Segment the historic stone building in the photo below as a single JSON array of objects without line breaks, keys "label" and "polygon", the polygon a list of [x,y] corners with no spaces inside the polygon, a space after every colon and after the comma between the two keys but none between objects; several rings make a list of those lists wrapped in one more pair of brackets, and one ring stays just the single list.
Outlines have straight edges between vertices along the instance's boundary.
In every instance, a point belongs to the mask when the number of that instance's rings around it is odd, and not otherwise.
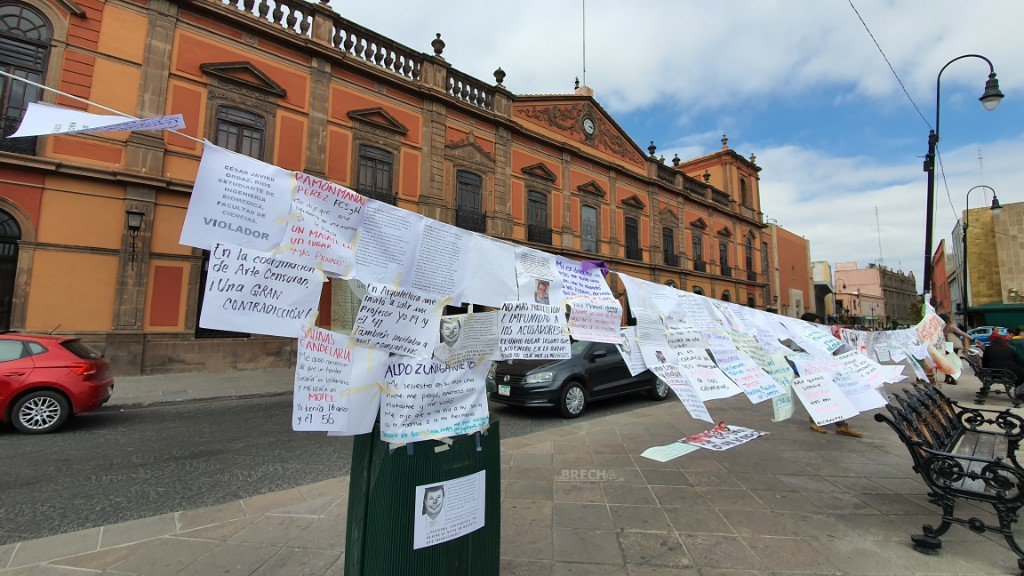
[{"label": "historic stone building", "polygon": [[[183,113],[187,134],[283,167],[321,175],[371,196],[442,221],[572,257],[606,259],[614,270],[760,308],[769,305],[766,280],[768,240],[759,208],[758,166],[727,147],[699,159],[667,163],[637,146],[584,86],[564,95],[514,95],[502,85],[506,73],[498,68],[491,83],[464,74],[444,59],[442,38],[423,38],[431,53],[419,52],[343,18],[321,3],[255,0],[0,0],[0,69],[138,117]],[[119,375],[286,366],[293,361],[293,341],[197,329],[207,255],[177,242],[203,145],[172,133],[117,133],[0,141],[0,320],[12,329],[77,334],[106,351]],[[39,100],[85,109],[86,104],[4,79],[0,84],[0,118],[4,135],[14,131],[28,102]],[[348,308],[351,292],[338,282],[325,287],[319,323],[326,326]]]},{"label": "historic stone building", "polygon": [[769,229],[770,248],[766,251],[771,261],[769,265],[772,300],[770,307],[772,311],[782,315],[798,318],[808,311],[822,316],[816,308],[814,286],[809,243],[807,239],[775,224],[770,224]]},{"label": "historic stone building", "polygon": [[842,292],[858,291],[862,295],[879,298],[883,304],[883,327],[891,327],[895,325],[912,325],[921,319],[922,301],[917,289],[913,272],[907,273],[893,270],[885,266],[873,263],[863,268],[858,268],[856,261],[836,264],[835,282],[838,290]]},{"label": "historic stone building", "polygon": [[[1024,203],[1003,204],[1000,209],[976,208],[964,213],[967,224],[967,257],[968,325],[977,326],[989,324],[1008,327],[1024,325]],[[954,252],[962,268],[963,258],[963,227],[959,221],[953,233]],[[962,291],[963,287],[958,284],[957,289]]]}]

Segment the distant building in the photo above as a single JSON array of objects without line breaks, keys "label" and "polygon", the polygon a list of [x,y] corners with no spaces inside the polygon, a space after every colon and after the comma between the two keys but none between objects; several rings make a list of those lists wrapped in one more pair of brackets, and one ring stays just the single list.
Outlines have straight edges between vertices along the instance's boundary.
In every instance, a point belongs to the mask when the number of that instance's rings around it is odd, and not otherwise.
[{"label": "distant building", "polygon": [[770,267],[771,273],[770,282],[774,309],[780,314],[793,317],[799,317],[806,312],[816,312],[811,268],[809,244],[808,240],[775,224],[769,224],[769,234],[771,245],[768,252],[773,261]]},{"label": "distant building", "polygon": [[836,313],[833,276],[831,264],[827,261],[814,261],[812,264],[812,276],[814,291],[815,308],[827,323],[833,323],[832,319]]},{"label": "distant building", "polygon": [[[998,212],[988,208],[971,209],[967,215],[967,279],[968,295],[967,308],[969,325],[984,325],[1019,326],[1024,323],[1024,203],[1004,204]],[[955,240],[962,240],[963,234],[956,234],[959,228],[954,231]]]},{"label": "distant building", "polygon": [[914,324],[919,316],[920,300],[916,291],[916,283],[913,273],[903,273],[878,264],[870,264],[864,268],[858,268],[856,261],[836,264],[835,281],[837,294],[850,294],[857,293],[861,296],[880,298],[883,304],[882,320],[884,326]]},{"label": "distant building", "polygon": [[837,313],[840,323],[871,328],[882,328],[886,325],[883,299],[879,296],[861,292],[860,288],[855,288],[850,291],[839,290],[835,295]]},{"label": "distant building", "polygon": [[949,280],[952,317],[956,323],[966,325],[966,320],[964,315],[963,290],[962,282],[964,281],[963,268],[963,239],[962,224],[958,219],[952,231],[951,253],[947,263],[947,271]]},{"label": "distant building", "polygon": [[947,258],[945,240],[940,240],[938,247],[932,257],[932,268],[931,291],[930,302],[937,312],[941,314],[948,314],[952,311],[950,296],[950,288],[947,267]]}]

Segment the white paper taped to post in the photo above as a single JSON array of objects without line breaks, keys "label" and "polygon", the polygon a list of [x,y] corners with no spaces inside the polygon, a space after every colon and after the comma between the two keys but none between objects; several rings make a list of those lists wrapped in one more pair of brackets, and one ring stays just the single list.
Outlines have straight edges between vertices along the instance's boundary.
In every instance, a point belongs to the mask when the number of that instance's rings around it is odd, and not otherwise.
[{"label": "white paper taped to post", "polygon": [[40,102],[29,103],[18,129],[7,138],[38,136],[54,134],[73,134],[130,131],[165,130],[176,130],[186,128],[182,114],[136,119],[122,116],[95,114]]},{"label": "white paper taped to post", "polygon": [[430,358],[438,335],[442,305],[440,297],[405,288],[393,289],[382,284],[368,284],[353,326],[353,338],[355,342],[364,346],[374,345],[382,350],[405,356],[420,358]]},{"label": "white paper taped to post", "polygon": [[470,362],[448,366],[432,360],[421,360],[393,356],[384,375],[386,389],[381,402],[380,436],[382,441],[391,443],[402,442],[406,443],[455,436],[474,432],[489,422],[485,380],[489,364]]},{"label": "white paper taped to post", "polygon": [[291,248],[293,254],[299,257],[311,257],[319,261],[326,272],[335,277],[351,277],[355,256],[354,246],[366,214],[365,206],[368,199],[347,188],[321,178],[300,172],[295,172],[296,183],[292,205],[298,217],[290,222],[283,245]]},{"label": "white paper taped to post", "polygon": [[298,338],[300,326],[308,322],[318,308],[323,284],[320,273],[312,260],[300,261],[280,255],[255,251],[228,244],[217,244],[212,250],[199,325],[203,328]]},{"label": "white paper taped to post", "polygon": [[499,322],[500,334],[500,348],[502,357],[509,359],[567,359],[571,357],[570,340],[567,334],[564,313],[561,307],[530,302],[508,302],[503,305]]}]

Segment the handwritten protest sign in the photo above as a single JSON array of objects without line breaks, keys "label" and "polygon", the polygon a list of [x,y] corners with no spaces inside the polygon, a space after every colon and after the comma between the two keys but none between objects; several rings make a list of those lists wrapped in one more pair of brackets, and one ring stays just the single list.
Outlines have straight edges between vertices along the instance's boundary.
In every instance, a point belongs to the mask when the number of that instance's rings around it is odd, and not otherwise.
[{"label": "handwritten protest sign", "polygon": [[519,296],[519,301],[538,303],[536,304],[563,306],[563,297],[561,289],[561,277],[557,269],[556,261],[558,257],[535,249],[519,246],[516,250],[516,272]]},{"label": "handwritten protest sign", "polygon": [[486,471],[482,470],[473,474],[433,484],[416,486],[415,491],[413,515],[414,524],[413,550],[420,549],[452,540],[478,530],[485,525],[485,485]]},{"label": "handwritten protest sign", "polygon": [[412,442],[471,433],[488,423],[489,417],[485,386],[485,380],[489,365],[472,362],[448,365],[431,360],[420,360],[393,356],[384,376],[386,392],[382,397],[380,431],[382,440],[389,443]]},{"label": "handwritten protest sign", "polygon": [[671,329],[689,327],[700,329],[719,328],[723,325],[714,318],[709,307],[699,295],[680,292],[672,310],[664,316],[665,325]]},{"label": "handwritten protest sign", "polygon": [[941,335],[946,324],[939,315],[929,306],[928,312],[924,317],[914,328],[920,341],[926,343],[933,343],[936,341],[941,341]]},{"label": "handwritten protest sign", "polygon": [[636,336],[636,330],[635,326],[621,328],[620,334],[622,339],[616,345],[619,352],[626,364],[631,376],[635,376],[646,370],[646,366],[640,346],[640,344]]},{"label": "handwritten protest sign", "polygon": [[481,362],[500,357],[498,326],[498,312],[442,316],[440,323],[440,343],[433,348],[433,359],[448,364],[463,363],[471,361]]},{"label": "handwritten protest sign", "polygon": [[877,389],[870,384],[856,372],[841,370],[830,373],[833,380],[842,392],[858,412],[869,411],[884,406],[887,402]]},{"label": "handwritten protest sign", "polygon": [[292,174],[284,169],[229,151],[206,142],[180,237],[181,244],[209,250],[217,243],[232,244],[254,250],[271,251],[280,245],[287,229],[287,222],[282,221],[291,211]]},{"label": "handwritten protest sign", "polygon": [[786,393],[786,388],[770,376],[757,364],[734,347],[715,344],[709,348],[718,366],[747,396],[750,401],[755,404]]},{"label": "handwritten protest sign", "polygon": [[708,355],[704,349],[692,348],[684,348],[677,351],[679,369],[693,385],[700,397],[704,401],[733,396],[741,391],[734,382],[727,377]]},{"label": "handwritten protest sign", "polygon": [[715,423],[696,388],[686,375],[682,373],[678,367],[670,364],[658,364],[649,367],[651,371],[671,388],[686,410],[693,418],[713,423]]},{"label": "handwritten protest sign", "polygon": [[566,332],[565,317],[561,307],[527,302],[508,302],[503,305],[499,321],[501,357],[508,359],[566,359],[571,357],[570,340]]},{"label": "handwritten protest sign", "polygon": [[822,330],[816,328],[812,328],[803,332],[799,336],[813,343],[831,354],[840,348],[843,344],[843,342],[835,338],[830,334]]},{"label": "handwritten protest sign", "polygon": [[381,284],[371,284],[366,285],[366,293],[363,298],[353,326],[353,336],[356,343],[366,346],[373,345],[395,354],[420,358],[429,358],[437,339],[442,306],[439,297],[408,289],[393,289]]},{"label": "handwritten protest sign", "polygon": [[57,134],[68,134],[156,130],[177,130],[186,127],[182,114],[138,119],[134,119],[121,116],[95,114],[39,102],[33,102],[28,104],[18,128],[9,138]]},{"label": "handwritten protest sign", "polygon": [[204,328],[298,338],[300,325],[308,322],[318,307],[324,279],[312,261],[298,261],[290,257],[255,251],[228,244],[217,244],[212,251],[199,325]]},{"label": "handwritten protest sign", "polygon": [[583,263],[559,256],[555,260],[555,266],[559,276],[563,298],[567,301],[580,297],[606,300],[616,302],[600,270],[596,268],[584,269]]},{"label": "handwritten protest sign", "polygon": [[815,423],[819,425],[824,425],[847,419],[857,415],[858,411],[849,401],[829,375],[825,373],[818,373],[810,376],[802,376],[793,380],[792,387]]},{"label": "handwritten protest sign", "polygon": [[694,446],[715,451],[722,451],[740,445],[767,434],[768,433],[738,426],[728,426],[723,422],[710,429],[698,434],[684,437],[681,441]]},{"label": "handwritten protest sign", "polygon": [[878,388],[884,384],[884,376],[881,365],[869,359],[855,350],[852,350],[835,357],[836,359],[844,368],[847,371],[856,373],[873,387]]},{"label": "handwritten protest sign", "polygon": [[371,430],[378,411],[379,393],[379,380],[387,353],[358,346],[350,346],[348,336],[315,327],[302,326],[302,335],[298,341],[293,409],[293,430],[300,431],[312,430],[351,434],[367,433]]},{"label": "handwritten protest sign", "polygon": [[665,333],[669,346],[676,349],[687,348],[703,348],[708,345],[704,338],[701,331],[695,328],[677,328],[667,330]]},{"label": "handwritten protest sign", "polygon": [[617,301],[590,297],[575,297],[570,302],[570,314],[568,324],[569,332],[576,340],[613,343],[618,344],[621,338],[620,329],[622,321],[622,312],[621,307]]},{"label": "handwritten protest sign", "polygon": [[463,296],[464,301],[496,308],[500,308],[504,302],[518,300],[518,289],[515,270],[516,246],[511,244],[497,241],[479,234],[473,234],[468,253],[468,261],[467,268],[473,272],[467,275]]},{"label": "handwritten protest sign", "polygon": [[312,257],[320,261],[324,270],[336,276],[346,278],[351,276],[355,255],[354,245],[365,216],[366,198],[347,188],[324,179],[300,172],[295,172],[296,185],[293,197],[293,208],[300,218],[291,223],[283,245],[292,247],[292,253],[302,257]]}]

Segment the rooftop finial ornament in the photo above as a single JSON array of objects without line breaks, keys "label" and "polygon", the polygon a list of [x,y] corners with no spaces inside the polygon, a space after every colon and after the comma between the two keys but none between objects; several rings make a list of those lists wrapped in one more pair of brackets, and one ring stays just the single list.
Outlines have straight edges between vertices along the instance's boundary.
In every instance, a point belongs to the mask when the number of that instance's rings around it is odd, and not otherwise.
[{"label": "rooftop finial ornament", "polygon": [[578,90],[580,86],[580,81],[578,75],[575,79],[574,88]]},{"label": "rooftop finial ornament", "polygon": [[728,138],[724,133],[721,139],[722,146],[722,149],[728,149],[728,144],[727,146],[728,140]]},{"label": "rooftop finial ornament", "polygon": [[681,161],[680,157],[676,153],[672,159],[672,163],[674,167],[678,167]]},{"label": "rooftop finial ornament", "polygon": [[710,172],[706,170],[703,174],[703,179],[705,183],[708,183],[711,177],[711,176]]},{"label": "rooftop finial ornament", "polygon": [[755,164],[756,162],[756,157],[754,153],[751,153],[750,157],[749,158],[750,163]]},{"label": "rooftop finial ornament", "polygon": [[496,86],[503,86],[503,81],[506,75],[505,71],[500,67],[498,67],[493,74],[496,81]]},{"label": "rooftop finial ornament", "polygon": [[651,157],[653,158],[657,148],[652,140],[650,143],[649,147],[647,148]]},{"label": "rooftop finial ornament", "polygon": [[442,57],[442,53],[445,47],[445,42],[441,38],[441,34],[436,32],[436,38],[430,43],[434,51],[436,57]]}]

